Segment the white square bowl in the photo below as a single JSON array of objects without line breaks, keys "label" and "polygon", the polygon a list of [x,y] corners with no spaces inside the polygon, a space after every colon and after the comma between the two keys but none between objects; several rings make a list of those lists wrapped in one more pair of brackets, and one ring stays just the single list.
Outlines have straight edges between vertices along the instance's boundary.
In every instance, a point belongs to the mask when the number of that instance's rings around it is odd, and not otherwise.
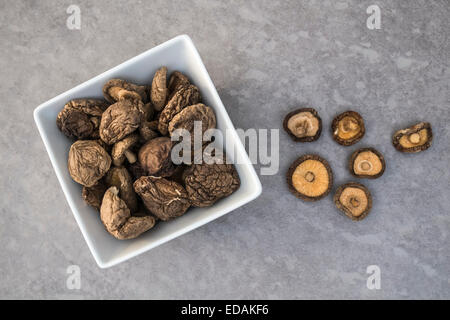
[{"label": "white square bowl", "polygon": [[[180,35],[113,68],[38,106],[34,111],[34,118],[48,153],[56,174],[73,214],[90,249],[98,265],[102,268],[110,267],[140,254],[211,221],[251,201],[260,195],[262,188],[258,177],[237,134],[224,106],[192,41],[187,35]],[[71,141],[60,132],[56,125],[56,116],[68,100],[79,98],[102,98],[102,85],[111,78],[122,78],[138,84],[150,84],[154,72],[161,66],[167,66],[169,71],[179,70],[188,76],[199,89],[203,98],[203,102],[213,108],[216,114],[218,129],[224,133],[228,130],[225,142],[235,150],[233,159],[241,180],[241,187],[231,195],[206,208],[192,208],[184,215],[171,221],[157,224],[153,229],[145,233],[136,239],[123,241],[113,238],[105,229],[99,218],[98,212],[84,203],[81,196],[82,187],[71,179],[67,167],[67,159]]]}]

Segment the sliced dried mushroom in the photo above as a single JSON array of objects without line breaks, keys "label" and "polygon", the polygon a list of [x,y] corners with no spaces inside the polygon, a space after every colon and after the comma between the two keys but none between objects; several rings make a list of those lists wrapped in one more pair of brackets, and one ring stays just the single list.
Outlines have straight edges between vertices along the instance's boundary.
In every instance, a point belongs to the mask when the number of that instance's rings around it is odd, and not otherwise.
[{"label": "sliced dried mushroom", "polygon": [[105,182],[108,187],[114,186],[119,189],[121,199],[126,203],[131,212],[136,212],[138,206],[138,202],[137,197],[133,189],[133,180],[127,169],[123,167],[112,167],[108,172],[105,177]]},{"label": "sliced dried mushroom", "polygon": [[201,122],[201,137],[199,137],[200,141],[203,141],[203,135],[206,130],[216,128],[216,119],[213,109],[203,104],[194,104],[196,105],[189,106],[185,108],[173,117],[173,118],[169,123],[168,129],[170,136],[176,129],[185,129],[190,133],[191,137],[191,144],[193,148],[194,144],[195,135],[194,126],[195,122]]},{"label": "sliced dried mushroom", "polygon": [[358,142],[365,134],[365,130],[364,121],[360,114],[354,111],[347,111],[342,113],[335,117],[332,123],[332,129],[333,139],[338,143],[345,146],[349,146],[354,144]]},{"label": "sliced dried mushroom", "polygon": [[171,155],[172,141],[167,137],[159,137],[149,141],[140,148],[138,155],[138,160],[140,164],[149,175],[160,176],[169,176],[174,172],[175,167],[171,160]]},{"label": "sliced dried mushroom", "polygon": [[189,199],[193,206],[200,207],[205,207],[210,206],[218,200],[231,194],[239,188],[240,184],[240,178],[233,164],[209,164],[203,163],[201,164],[194,164],[186,168],[183,173],[183,179]]},{"label": "sliced dried mushroom", "polygon": [[112,144],[123,139],[125,137],[137,129],[141,123],[143,115],[142,111],[137,104],[129,100],[122,100],[117,102],[106,109],[102,116],[99,130],[101,139],[108,144]]},{"label": "sliced dried mushroom", "polygon": [[70,147],[68,159],[68,170],[73,180],[85,186],[90,187],[94,186],[106,173],[109,169],[111,164],[111,159],[108,153],[96,142],[92,140],[78,140]]},{"label": "sliced dried mushroom", "polygon": [[130,211],[125,202],[119,196],[119,189],[114,186],[108,189],[105,193],[100,210],[100,217],[108,232],[119,240],[133,239],[152,228],[155,224],[155,218],[152,216],[142,215],[136,216],[132,216]]},{"label": "sliced dried mushroom", "polygon": [[420,123],[405,129],[396,132],[393,137],[393,144],[395,148],[399,151],[403,152],[414,153],[426,150],[431,146],[433,137],[431,126],[431,124],[427,122],[420,122]]},{"label": "sliced dried mushroom", "polygon": [[114,103],[120,100],[120,95],[119,93],[123,94],[127,91],[131,91],[136,92],[140,96],[143,103],[147,103],[149,100],[147,93],[147,87],[134,84],[121,79],[110,79],[103,87],[103,94],[106,100],[111,103]]},{"label": "sliced dried mushroom", "polygon": [[350,182],[343,185],[338,188],[334,196],[334,201],[337,208],[344,212],[346,216],[355,221],[358,221],[363,219],[367,216],[371,209],[372,205],[372,198],[370,193],[368,189],[363,185],[359,183],[354,182]]},{"label": "sliced dried mushroom", "polygon": [[380,177],[384,173],[385,167],[385,161],[383,156],[380,152],[373,148],[363,148],[355,151],[351,156],[349,162],[349,168],[351,173],[356,177],[374,179]]},{"label": "sliced dried mushroom", "polygon": [[82,191],[82,197],[86,204],[87,204],[93,207],[99,211],[101,206],[102,200],[107,188],[105,184],[101,178],[101,180],[97,182],[94,186],[90,187],[83,186]]},{"label": "sliced dried mushroom", "polygon": [[167,98],[168,94],[167,81],[167,67],[162,67],[157,70],[155,74],[152,82],[151,91],[151,100],[155,110],[160,111],[164,108]]},{"label": "sliced dried mushroom", "polygon": [[301,142],[311,142],[317,140],[320,136],[322,128],[322,122],[316,110],[312,108],[302,108],[291,112],[287,114],[283,122],[283,126],[285,130],[291,137],[294,141]]},{"label": "sliced dried mushroom", "polygon": [[143,176],[134,182],[134,188],[137,194],[140,196],[148,210],[153,214],[162,220],[165,221],[178,217],[184,214],[190,206],[190,204],[186,190],[179,184],[161,177]]},{"label": "sliced dried mushroom", "polygon": [[137,161],[136,155],[130,150],[134,145],[138,143],[139,139],[139,134],[133,133],[123,139],[115,143],[112,148],[111,155],[114,166],[121,166],[126,158],[130,164],[131,164]]},{"label": "sliced dried mushroom", "polygon": [[173,94],[182,86],[191,84],[187,76],[178,71],[175,71],[171,74],[168,85],[169,99],[173,96]]},{"label": "sliced dried mushroom", "polygon": [[293,162],[288,171],[286,176],[288,185],[291,192],[300,199],[307,201],[316,201],[326,196],[330,192],[333,182],[333,176],[332,171],[327,161],[319,156],[315,155],[303,155]]},{"label": "sliced dried mushroom", "polygon": [[179,89],[168,102],[162,111],[159,117],[158,130],[164,135],[168,135],[168,126],[173,117],[183,109],[188,106],[199,103],[201,99],[200,93],[197,87],[193,85],[186,85],[179,88]]}]

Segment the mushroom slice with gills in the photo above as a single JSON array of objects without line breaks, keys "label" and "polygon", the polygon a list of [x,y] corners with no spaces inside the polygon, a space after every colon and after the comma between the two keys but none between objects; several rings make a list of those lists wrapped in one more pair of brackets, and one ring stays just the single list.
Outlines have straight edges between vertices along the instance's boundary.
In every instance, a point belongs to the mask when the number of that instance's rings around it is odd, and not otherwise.
[{"label": "mushroom slice with gills", "polygon": [[414,153],[426,150],[431,146],[433,137],[431,126],[431,124],[427,122],[420,122],[420,123],[405,129],[396,132],[393,137],[393,144],[395,148],[399,151],[403,152]]},{"label": "mushroom slice with gills", "polygon": [[312,108],[303,108],[293,111],[286,115],[283,122],[283,126],[285,130],[291,137],[294,141],[299,142],[311,142],[317,140],[320,136],[322,129],[322,122],[316,110]]},{"label": "mushroom slice with gills", "polygon": [[109,169],[111,164],[111,159],[108,153],[96,141],[90,140],[78,140],[70,147],[68,159],[68,170],[73,180],[85,186],[90,187],[94,186],[106,173]]},{"label": "mushroom slice with gills", "polygon": [[385,167],[385,161],[383,156],[380,152],[373,148],[363,148],[355,151],[351,156],[349,162],[349,168],[351,173],[356,177],[374,179],[380,177],[384,173]]},{"label": "mushroom slice with gills", "polygon": [[303,155],[293,162],[288,171],[286,176],[288,185],[291,192],[300,199],[307,201],[316,201],[326,196],[330,192],[333,182],[333,176],[331,168],[326,160],[317,155]]},{"label": "mushroom slice with gills", "polygon": [[355,221],[358,221],[363,219],[367,216],[371,209],[372,205],[372,198],[370,193],[368,189],[363,185],[359,183],[354,182],[350,182],[343,185],[338,188],[334,196],[334,201],[337,208],[344,212],[346,216]]},{"label": "mushroom slice with gills", "polygon": [[190,202],[186,191],[182,185],[176,182],[168,180],[164,178],[151,176],[143,176],[134,182],[134,189],[144,202],[144,204],[149,211],[163,221],[171,220],[184,214],[190,206]]},{"label": "mushroom slice with gills", "polygon": [[349,146],[354,144],[358,142],[364,136],[365,132],[365,128],[364,121],[360,114],[354,111],[347,111],[340,114],[333,119],[332,126],[332,131],[333,139],[338,143],[344,146]]},{"label": "mushroom slice with gills", "polygon": [[138,208],[138,202],[136,194],[133,188],[133,180],[127,169],[123,167],[112,167],[108,172],[105,177],[105,184],[109,187],[113,186],[117,187],[120,193],[121,200],[122,199],[133,214]]},{"label": "mushroom slice with gills", "polygon": [[162,67],[156,71],[152,81],[152,84],[150,92],[151,101],[156,111],[161,111],[165,106],[168,94],[167,81],[167,67]]},{"label": "mushroom slice with gills", "polygon": [[137,237],[150,229],[154,226],[156,221],[154,217],[147,215],[132,216],[130,210],[125,202],[119,196],[119,189],[112,185],[105,193],[100,210],[100,218],[107,231],[116,238],[121,240],[132,239]]},{"label": "mushroom slice with gills", "polygon": [[[130,83],[124,80],[120,79],[112,79],[107,81],[103,87],[102,91],[105,98],[109,103],[114,103],[120,100],[120,96],[119,93],[123,90],[136,92],[140,97],[143,103],[147,103],[149,100],[147,93],[147,87]],[[122,91],[122,95],[126,92]]]},{"label": "mushroom slice with gills", "polygon": [[133,133],[121,140],[115,143],[112,148],[111,155],[114,166],[121,166],[126,158],[130,164],[131,164],[137,161],[137,156],[130,150],[133,146],[137,144],[139,140],[139,134]]},{"label": "mushroom slice with gills", "polygon": [[130,100],[121,100],[110,106],[102,115],[99,129],[100,137],[106,144],[113,144],[121,140],[139,127],[142,121],[143,113],[138,104],[137,104]]}]

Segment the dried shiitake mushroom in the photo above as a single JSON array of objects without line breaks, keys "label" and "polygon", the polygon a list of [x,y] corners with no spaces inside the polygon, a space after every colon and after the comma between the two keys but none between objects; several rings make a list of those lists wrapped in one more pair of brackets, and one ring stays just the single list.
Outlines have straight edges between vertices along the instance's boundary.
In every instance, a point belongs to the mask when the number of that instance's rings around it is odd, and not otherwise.
[{"label": "dried shiitake mushroom", "polygon": [[118,188],[120,195],[121,199],[126,203],[131,212],[136,212],[138,207],[137,197],[133,189],[133,181],[131,176],[125,167],[112,167],[107,173],[105,177],[105,182],[108,187],[114,186]]},{"label": "dried shiitake mushroom", "polygon": [[372,205],[372,198],[370,193],[368,189],[363,185],[359,183],[354,182],[350,182],[343,185],[338,188],[334,196],[334,201],[337,208],[344,212],[346,216],[353,220],[358,221],[363,219],[367,216],[371,209]]},{"label": "dried shiitake mushroom", "polygon": [[159,136],[159,133],[153,129],[152,123],[148,121],[143,121],[141,124],[140,128],[139,126],[140,141],[142,142],[146,142],[155,138]]},{"label": "dried shiitake mushroom", "polygon": [[99,211],[101,206],[102,200],[107,188],[105,184],[102,180],[101,178],[94,186],[90,187],[83,186],[82,191],[82,197],[86,204],[87,204],[93,207]]},{"label": "dried shiitake mushroom", "polygon": [[110,79],[103,87],[103,94],[106,100],[111,103],[114,103],[121,100],[121,95],[127,93],[124,91],[131,91],[135,92],[140,96],[143,103],[147,103],[149,100],[147,93],[147,87],[134,84],[121,79]]},{"label": "dried shiitake mushroom", "polygon": [[122,100],[115,103],[106,109],[102,116],[99,130],[101,139],[108,144],[112,144],[123,139],[123,138],[139,128],[143,117],[143,113],[138,104],[135,103],[129,100]]},{"label": "dried shiitake mushroom", "polygon": [[160,177],[144,176],[134,182],[134,189],[143,201],[147,209],[153,214],[162,220],[165,221],[178,217],[184,214],[190,206],[190,204],[187,193],[183,186],[175,182]]},{"label": "dried shiitake mushroom", "polygon": [[186,85],[179,88],[173,96],[168,102],[162,111],[159,117],[158,130],[164,135],[168,135],[168,126],[173,117],[183,109],[188,106],[199,103],[201,99],[200,93],[197,87],[193,85]]},{"label": "dried shiitake mushroom", "polygon": [[118,239],[123,240],[136,238],[138,236],[152,228],[155,224],[155,219],[153,216],[141,215],[132,216],[130,211],[125,202],[119,196],[119,189],[114,186],[108,189],[105,193],[100,210],[100,217],[108,232]]},{"label": "dried shiitake mushroom", "polygon": [[85,186],[90,187],[94,186],[106,173],[109,169],[111,164],[111,159],[108,153],[96,142],[92,140],[78,140],[70,147],[68,159],[68,170],[73,180]]},{"label": "dried shiitake mushroom", "polygon": [[288,185],[291,192],[300,199],[307,201],[316,201],[326,196],[330,192],[333,182],[333,176],[332,171],[327,161],[319,156],[315,155],[303,155],[293,162],[288,171],[286,176]]},{"label": "dried shiitake mushroom", "polygon": [[349,146],[354,144],[358,142],[365,134],[365,130],[364,121],[360,114],[354,111],[347,111],[342,113],[335,117],[332,123],[332,131],[333,139],[338,143],[344,146]]},{"label": "dried shiitake mushroom", "polygon": [[396,132],[393,137],[393,144],[395,148],[399,151],[403,152],[414,153],[426,150],[431,146],[433,137],[432,131],[430,123],[426,122],[420,122],[420,123],[405,129]]},{"label": "dried shiitake mushroom", "polygon": [[185,85],[189,85],[190,83],[189,79],[185,75],[178,71],[174,71],[171,75],[170,77],[168,86],[169,98],[170,99],[173,95],[180,87]]},{"label": "dried shiitake mushroom", "polygon": [[206,130],[216,128],[216,119],[213,109],[203,104],[194,104],[196,105],[189,106],[185,108],[173,117],[173,118],[169,123],[168,129],[170,136],[176,129],[185,129],[190,133],[191,137],[191,142],[192,148],[194,145],[194,124],[196,121],[201,122],[201,137],[197,138],[201,141]]},{"label": "dried shiitake mushroom", "polygon": [[383,156],[380,152],[373,148],[363,148],[355,151],[351,156],[349,162],[349,168],[351,173],[356,177],[374,179],[380,177],[384,173],[385,167],[385,161]]},{"label": "dried shiitake mushroom", "polygon": [[175,168],[171,160],[171,155],[172,141],[167,137],[159,137],[149,141],[140,148],[138,155],[138,160],[141,166],[146,170],[149,175],[166,177],[164,176],[170,176],[173,172]]},{"label": "dried shiitake mushroom", "polygon": [[183,173],[183,179],[189,199],[193,206],[200,207],[205,207],[210,206],[220,199],[230,195],[240,187],[240,179],[234,165],[225,163],[221,164],[209,164],[203,163],[201,164],[194,164],[186,168]]},{"label": "dried shiitake mushroom", "polygon": [[283,123],[283,126],[285,130],[291,137],[294,141],[299,142],[311,142],[317,140],[320,136],[322,128],[322,122],[316,110],[312,108],[302,108],[291,112],[285,116]]},{"label": "dried shiitake mushroom", "polygon": [[168,94],[167,81],[167,67],[162,67],[157,70],[155,74],[152,82],[151,91],[151,101],[156,111],[161,111],[165,106]]},{"label": "dried shiitake mushroom", "polygon": [[126,158],[130,164],[131,164],[137,161],[136,155],[130,150],[133,146],[137,144],[139,140],[139,134],[133,133],[123,139],[115,143],[112,148],[111,153],[112,161],[115,166],[121,166]]},{"label": "dried shiitake mushroom", "polygon": [[108,106],[105,101],[98,99],[76,99],[69,101],[59,113],[57,117],[56,123],[59,129],[68,137],[72,139],[84,139],[91,138],[95,139],[98,134],[99,119]]}]

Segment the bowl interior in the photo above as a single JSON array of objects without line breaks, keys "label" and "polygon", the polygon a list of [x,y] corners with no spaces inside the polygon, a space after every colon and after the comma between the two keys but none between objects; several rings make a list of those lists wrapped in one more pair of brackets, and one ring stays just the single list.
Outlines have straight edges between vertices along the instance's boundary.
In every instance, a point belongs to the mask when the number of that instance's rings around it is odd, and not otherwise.
[{"label": "bowl interior", "polygon": [[[261,184],[251,164],[235,130],[193,43],[188,36],[179,36],[159,46],[149,50],[74,88],[52,99],[38,107],[34,114],[36,123],[50,157],[53,166],[69,204],[92,253],[100,267],[108,267],[130,258],[178,236],[212,220],[256,198],[261,192]],[[154,228],[136,239],[123,241],[117,240],[107,233],[99,218],[99,213],[84,203],[81,197],[81,186],[72,180],[67,169],[67,157],[71,142],[58,130],[55,121],[57,115],[67,101],[76,98],[102,98],[102,88],[104,83],[111,78],[122,78],[138,84],[149,84],[156,69],[164,65],[168,67],[169,73],[175,70],[179,70],[188,76],[193,83],[198,86],[203,98],[203,102],[213,108],[216,114],[218,129],[224,133],[224,145],[227,153],[234,161],[241,180],[241,187],[230,196],[219,201],[211,207],[205,208],[192,208],[183,216],[168,222],[160,223]],[[229,151],[234,148],[234,155]]]}]

